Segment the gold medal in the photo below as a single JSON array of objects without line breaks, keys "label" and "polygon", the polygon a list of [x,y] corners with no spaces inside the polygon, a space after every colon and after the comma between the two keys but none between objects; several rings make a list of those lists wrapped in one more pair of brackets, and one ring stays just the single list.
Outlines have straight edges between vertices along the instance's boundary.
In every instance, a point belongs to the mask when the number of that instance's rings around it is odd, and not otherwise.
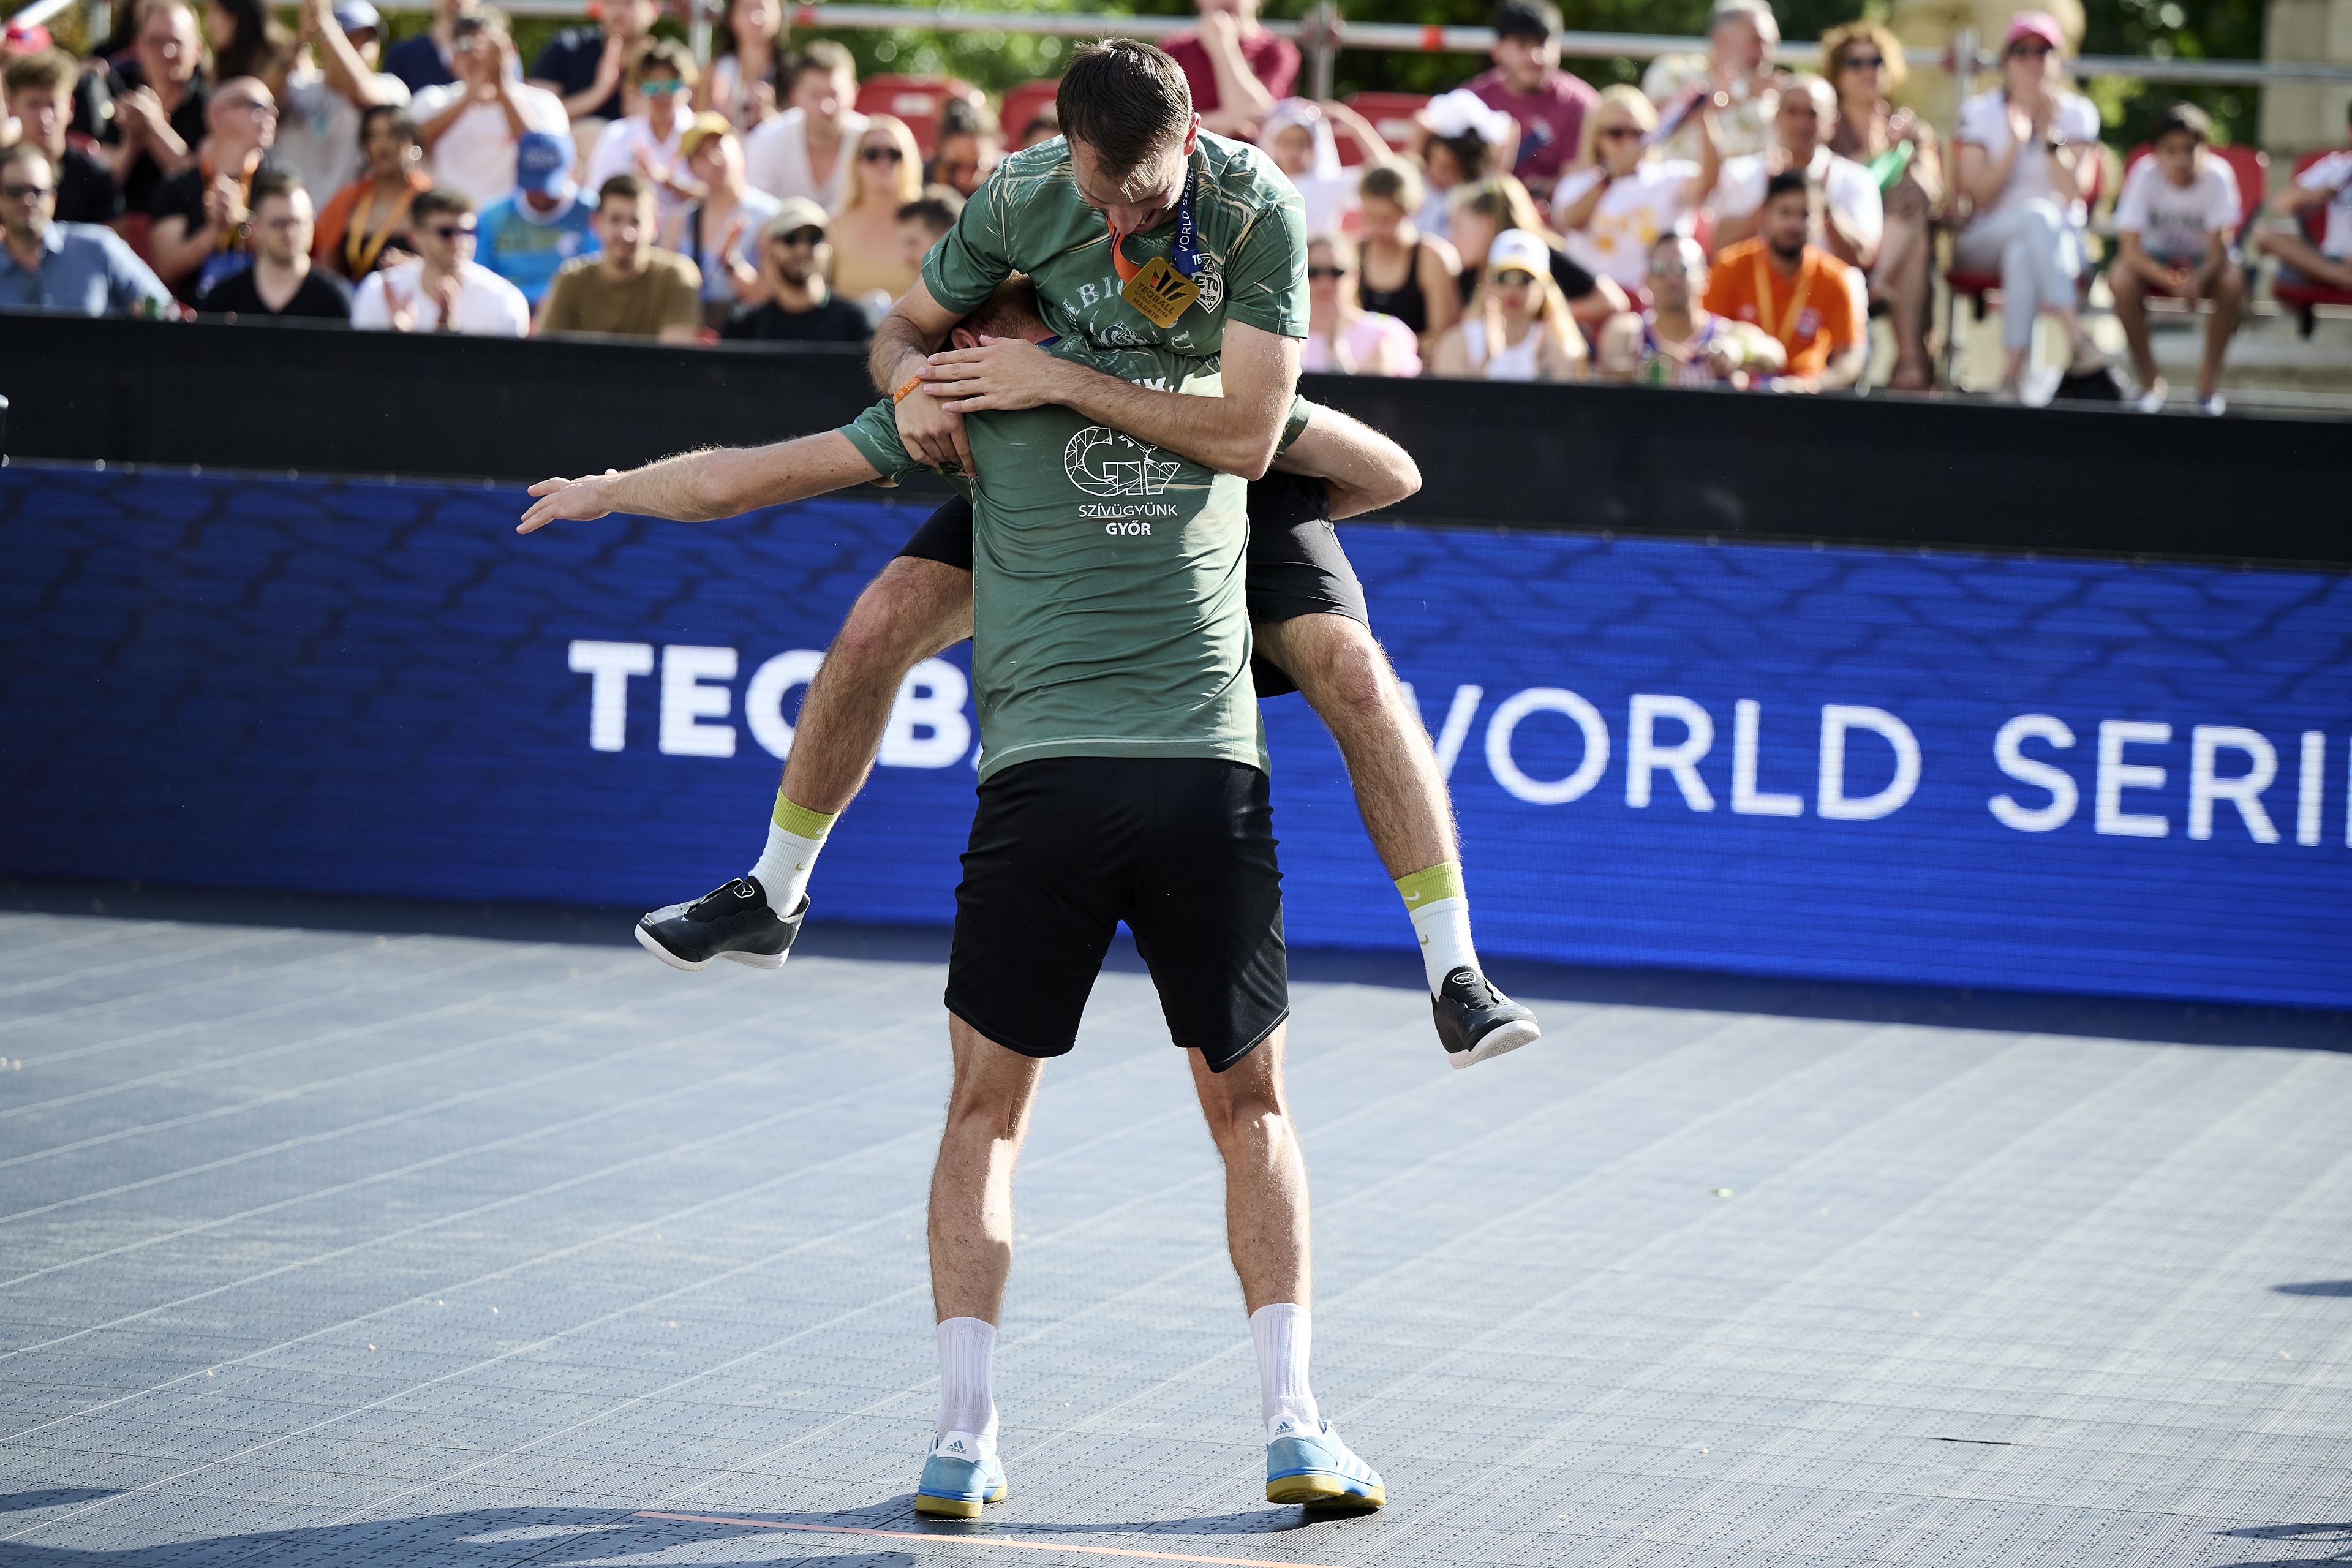
[{"label": "gold medal", "polygon": [[1164,257],[1152,259],[1126,281],[1120,292],[1122,299],[1159,328],[1167,331],[1200,298],[1200,286],[1179,273]]}]

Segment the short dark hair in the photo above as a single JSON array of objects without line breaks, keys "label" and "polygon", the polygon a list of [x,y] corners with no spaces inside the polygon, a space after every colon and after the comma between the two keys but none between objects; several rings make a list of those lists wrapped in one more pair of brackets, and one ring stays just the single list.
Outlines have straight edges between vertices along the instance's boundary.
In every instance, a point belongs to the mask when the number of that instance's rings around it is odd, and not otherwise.
[{"label": "short dark hair", "polygon": [[305,188],[298,176],[287,170],[272,168],[258,172],[252,180],[247,199],[248,211],[257,213],[265,200],[274,196],[289,197]]},{"label": "short dark hair", "polygon": [[657,37],[647,39],[640,45],[627,67],[625,79],[633,87],[641,84],[648,73],[663,69],[691,87],[698,80],[698,73],[691,52],[683,45],[674,40]]},{"label": "short dark hair", "polygon": [[896,219],[900,222],[919,221],[935,237],[944,234],[955,226],[963,204],[960,195],[950,187],[929,185],[919,198],[903,204],[897,209]]},{"label": "short dark hair", "polygon": [[1133,38],[1110,38],[1085,44],[1076,51],[1060,82],[1055,100],[1060,126],[1066,140],[1086,142],[1113,176],[1128,174],[1171,140],[1181,139],[1189,128],[1193,110],[1189,84],[1181,67],[1165,51]]},{"label": "short dark hair", "polygon": [[784,82],[787,97],[803,75],[814,71],[830,74],[845,69],[856,75],[855,59],[845,47],[831,39],[819,39],[811,42],[792,59],[784,74]]},{"label": "short dark hair", "polygon": [[1804,193],[1811,200],[1811,184],[1805,171],[1799,169],[1788,169],[1773,175],[1768,181],[1763,200],[1767,204],[1782,195],[1791,192]]},{"label": "short dark hair", "polygon": [[604,205],[617,199],[635,203],[647,199],[651,195],[651,188],[646,180],[634,174],[624,173],[608,177],[598,189],[597,209],[600,213]]},{"label": "short dark hair", "polygon": [[0,90],[10,96],[44,87],[59,93],[69,93],[76,84],[79,68],[72,56],[55,48],[12,58],[0,75]]},{"label": "short dark hair", "polygon": [[2189,133],[2198,143],[2209,143],[2211,139],[2211,121],[2206,111],[2194,103],[2177,101],[2167,106],[2156,118],[2150,137],[2151,142],[2160,141],[2166,135],[2178,132]]},{"label": "short dark hair", "polygon": [[982,139],[999,133],[999,129],[993,118],[982,108],[961,97],[950,97],[942,104],[933,144],[950,137],[967,135]]},{"label": "short dark hair", "polygon": [[411,142],[419,142],[420,136],[416,123],[405,105],[386,103],[372,105],[362,110],[359,121],[358,142],[362,149],[376,122],[381,120],[389,121],[395,132]]},{"label": "short dark hair", "polygon": [[1494,15],[1493,27],[1498,38],[1522,38],[1539,43],[1549,42],[1559,34],[1563,26],[1562,12],[1549,0],[1501,0]]},{"label": "short dark hair", "polygon": [[1054,103],[1047,101],[1040,104],[1019,132],[1020,139],[1025,142],[1034,132],[1042,129],[1058,135],[1060,129],[1058,110]]},{"label": "short dark hair", "polygon": [[442,185],[428,190],[416,196],[410,208],[411,224],[420,223],[436,215],[457,216],[476,213],[478,207],[472,196],[452,187]]}]

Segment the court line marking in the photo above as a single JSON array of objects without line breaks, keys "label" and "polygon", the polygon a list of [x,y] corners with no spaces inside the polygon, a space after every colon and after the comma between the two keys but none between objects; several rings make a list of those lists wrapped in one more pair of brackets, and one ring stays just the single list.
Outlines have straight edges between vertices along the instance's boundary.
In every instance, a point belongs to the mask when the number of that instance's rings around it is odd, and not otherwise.
[{"label": "court line marking", "polygon": [[[165,921],[122,923],[119,929],[110,929],[103,918],[85,915],[79,919],[98,921],[98,929],[80,931],[21,946],[0,947],[0,965],[48,953],[92,946],[134,935],[147,934],[171,928],[175,922]],[[18,911],[5,923],[9,929],[22,929],[25,924],[39,918],[27,911]]]},{"label": "court line marking", "polygon": [[96,979],[128,971],[156,968],[159,964],[181,963],[248,949],[278,945],[295,940],[301,933],[291,931],[253,931],[249,928],[241,934],[216,939],[162,955],[144,955],[49,974],[37,978],[0,984],[0,1001],[69,984],[84,979]]},{"label": "court line marking", "polygon": [[1066,1552],[1125,1559],[1217,1565],[1226,1568],[1331,1568],[1331,1564],[1160,1552],[1139,1549],[1021,1541],[985,1536],[952,1536],[919,1531],[768,1521],[642,1510],[632,1517],[707,1524],[917,1542],[937,1546],[976,1547],[1022,1551]]}]

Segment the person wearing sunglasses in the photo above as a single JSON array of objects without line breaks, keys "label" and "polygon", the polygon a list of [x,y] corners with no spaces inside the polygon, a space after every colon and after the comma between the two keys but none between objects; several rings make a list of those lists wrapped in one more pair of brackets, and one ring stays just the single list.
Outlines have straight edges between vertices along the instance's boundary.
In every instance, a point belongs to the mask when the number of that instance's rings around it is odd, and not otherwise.
[{"label": "person wearing sunglasses", "polygon": [[137,313],[157,314],[171,304],[171,293],[116,233],[100,225],[55,222],[57,167],[44,149],[26,140],[0,151],[0,311],[22,310],[93,316]]},{"label": "person wearing sunglasses", "polygon": [[410,209],[412,242],[417,260],[385,266],[364,279],[354,294],[352,325],[362,330],[453,332],[473,335],[520,337],[530,333],[530,311],[520,290],[473,258],[478,221],[475,202],[463,192],[438,186],[418,196]]},{"label": "person wearing sunglasses", "polygon": [[836,214],[831,229],[835,254],[833,282],[835,289],[856,302],[886,308],[913,287],[919,269],[908,262],[898,227],[898,212],[922,195],[920,158],[910,128],[892,115],[874,115],[856,139],[850,194]]},{"label": "person wearing sunglasses", "polygon": [[1462,320],[1438,341],[1429,370],[1436,375],[1508,381],[1562,381],[1581,378],[1587,359],[1584,340],[1549,269],[1550,250],[1540,237],[1515,228],[1498,235],[1489,247],[1484,277]]},{"label": "person wearing sunglasses", "polygon": [[1957,132],[1957,184],[1974,213],[1956,239],[1954,262],[1964,270],[1999,273],[2000,279],[2004,359],[2000,396],[2039,405],[2048,402],[2061,379],[2055,370],[2027,377],[2035,320],[2043,312],[2057,318],[2070,341],[2069,374],[2097,374],[2106,363],[2081,324],[2075,291],[2084,266],[2083,237],[2099,162],[2100,114],[2088,100],[2068,89],[2061,25],[2048,12],[2023,11],[2011,19],[2003,40],[2002,85],[1963,103]]},{"label": "person wearing sunglasses", "polygon": [[1830,152],[1866,167],[1879,189],[1884,214],[1884,235],[1869,276],[1872,296],[1886,303],[1897,353],[1888,384],[1895,391],[1927,391],[1934,381],[1928,345],[1932,297],[1933,237],[1948,193],[1941,151],[1934,131],[1913,110],[1894,108],[1891,99],[1909,79],[1902,45],[1885,25],[1865,19],[1829,30],[1821,42],[1825,73],[1837,95],[1838,110],[1827,135]]},{"label": "person wearing sunglasses", "polygon": [[760,304],[737,309],[719,331],[728,342],[865,343],[872,334],[866,312],[831,289],[824,274],[832,263],[827,216],[816,203],[805,197],[787,197],[760,237],[760,276],[767,296]]},{"label": "person wearing sunglasses", "polygon": [[1645,286],[1649,249],[1663,234],[1691,231],[1699,206],[1717,185],[1722,164],[1714,120],[1721,94],[1699,97],[1690,117],[1698,122],[1699,159],[1661,158],[1657,152],[1658,113],[1641,89],[1619,83],[1603,90],[1597,109],[1587,120],[1587,141],[1578,171],[1559,184],[1554,217],[1571,258],[1593,274],[1612,279],[1631,295]]},{"label": "person wearing sunglasses", "polygon": [[699,76],[691,54],[680,44],[664,37],[642,42],[626,70],[628,114],[604,125],[587,161],[582,182],[588,190],[601,190],[605,181],[622,173],[638,175],[656,188],[659,221],[666,225],[702,192],[688,169],[683,139],[693,120],[689,98]]},{"label": "person wearing sunglasses", "polygon": [[1308,335],[1302,352],[1301,367],[1305,372],[1406,377],[1420,375],[1423,368],[1417,339],[1411,328],[1391,316],[1365,310],[1358,299],[1359,262],[1355,242],[1335,230],[1311,234],[1307,247],[1309,308]]},{"label": "person wearing sunglasses", "polygon": [[478,207],[496,204],[516,190],[517,156],[521,137],[533,132],[559,137],[568,145],[577,145],[562,98],[520,79],[506,17],[492,7],[483,5],[459,16],[455,23],[454,47],[458,80],[416,91],[410,109],[434,184],[465,193]]},{"label": "person wearing sunglasses", "polygon": [[1786,366],[1782,345],[1754,325],[1715,314],[1700,304],[1710,284],[1706,255],[1694,237],[1670,234],[1660,238],[1652,248],[1649,263],[1651,310],[1612,317],[1602,330],[1595,358],[1597,374],[1603,379],[1662,386],[1746,389],[1757,377],[1776,374]]},{"label": "person wearing sunglasses", "polygon": [[206,109],[207,133],[194,164],[159,184],[148,208],[153,218],[149,247],[151,265],[182,300],[190,303],[227,276],[249,265],[249,191],[257,174],[277,167],[269,159],[278,121],[278,107],[268,86],[250,77],[225,80],[214,90]]}]

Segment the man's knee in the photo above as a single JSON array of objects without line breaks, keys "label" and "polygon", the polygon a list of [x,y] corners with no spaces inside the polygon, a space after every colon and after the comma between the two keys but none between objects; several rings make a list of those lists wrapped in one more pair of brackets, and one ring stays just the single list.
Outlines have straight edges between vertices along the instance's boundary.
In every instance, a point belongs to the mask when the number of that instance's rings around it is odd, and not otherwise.
[{"label": "man's knee", "polygon": [[902,556],[890,562],[859,595],[828,650],[828,659],[858,668],[883,668],[899,673],[970,632],[971,574],[940,563]]},{"label": "man's knee", "polygon": [[2116,307],[2119,312],[2137,310],[2144,303],[2147,294],[2147,285],[2138,276],[2126,268],[2118,266],[2110,271],[2109,285]]},{"label": "man's knee", "polygon": [[1395,690],[1395,677],[1384,652],[1361,623],[1339,615],[1318,614],[1286,623],[1286,667],[1312,705],[1329,723],[1374,723],[1383,716]]}]

